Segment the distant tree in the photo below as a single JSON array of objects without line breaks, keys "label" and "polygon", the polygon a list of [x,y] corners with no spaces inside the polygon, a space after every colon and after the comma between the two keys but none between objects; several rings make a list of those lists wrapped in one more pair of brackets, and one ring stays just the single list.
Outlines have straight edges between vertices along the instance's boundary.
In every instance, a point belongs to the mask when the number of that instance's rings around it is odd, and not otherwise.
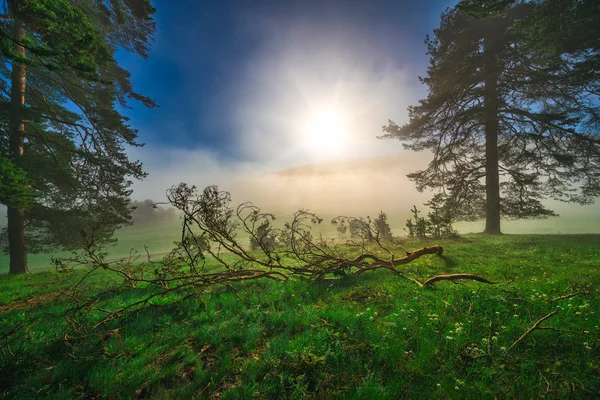
[{"label": "distant tree", "polygon": [[431,200],[423,205],[431,209],[426,218],[418,216],[422,212],[417,209],[415,204],[411,210],[412,218],[407,219],[406,228],[409,237],[422,239],[428,237],[438,238],[449,237],[457,237],[458,233],[452,228],[452,212],[447,208],[444,197],[438,194]]},{"label": "distant tree", "polygon": [[143,225],[166,221],[175,219],[177,215],[175,209],[170,207],[166,208],[160,206],[154,201],[150,199],[146,199],[142,201],[131,201],[132,212],[131,215],[134,225]]},{"label": "distant tree", "polygon": [[372,240],[373,236],[371,230],[371,222],[370,217],[365,218],[359,217],[361,218],[348,218],[348,230],[352,239],[359,239]]},{"label": "distant tree", "polygon": [[387,214],[381,211],[378,216],[378,217],[373,220],[368,216],[365,218],[361,217],[357,218],[340,216],[332,219],[331,223],[335,226],[338,233],[341,237],[344,237],[346,233],[349,233],[351,239],[360,239],[367,242],[380,241],[388,241],[392,239],[392,235],[390,227],[387,221]]},{"label": "distant tree", "polygon": [[381,210],[377,217],[373,221],[373,227],[377,237],[379,240],[388,241],[392,240],[392,234],[391,229],[387,220],[388,220],[387,214],[382,211]]},{"label": "distant tree", "polygon": [[[423,218],[419,216],[420,212],[414,204],[411,210],[412,218],[408,219],[406,224],[408,236],[415,238],[425,238],[427,234],[427,221]],[[414,222],[412,221],[414,217]]]},{"label": "distant tree", "polygon": [[458,236],[458,233],[453,229],[452,224],[455,212],[449,207],[444,195],[438,193],[429,201],[423,204],[431,209],[427,217],[427,232],[430,236],[439,238],[442,237],[453,237]]},{"label": "distant tree", "polygon": [[[500,234],[500,218],[543,218],[556,215],[542,204],[544,197],[587,205],[600,195],[600,141],[597,128],[600,121],[598,109],[598,69],[586,68],[598,60],[598,36],[585,35],[585,43],[576,44],[580,28],[561,24],[568,39],[558,32],[548,44],[540,44],[541,50],[555,42],[566,49],[543,55],[531,43],[545,43],[535,34],[555,29],[545,24],[542,10],[562,1],[541,1],[532,3],[498,0],[462,2],[442,15],[440,27],[426,41],[430,62],[426,77],[420,79],[429,89],[428,97],[409,109],[409,122],[401,127],[389,120],[382,137],[398,139],[404,142],[406,148],[417,151],[430,150],[434,156],[428,168],[408,175],[416,184],[418,190],[434,189],[442,193],[455,220],[486,219],[485,233]],[[598,25],[577,10],[578,4],[585,4],[597,18],[598,8],[595,1],[568,1],[574,20],[584,19],[593,31],[597,33]],[[551,20],[562,20],[561,11],[551,12]],[[573,45],[573,53],[566,53],[568,46]]]},{"label": "distant tree", "polygon": [[348,227],[345,222],[344,220],[340,221],[332,220],[332,223],[335,227],[336,225],[336,230],[339,236],[343,238],[346,234],[348,231]]},{"label": "distant tree", "polygon": [[130,222],[129,200],[131,179],[144,177],[140,162],[128,160],[123,146],[138,146],[136,132],[116,107],[126,107],[130,100],[137,100],[149,107],[155,106],[153,101],[133,91],[129,73],[118,66],[113,56],[121,48],[146,57],[155,25],[152,16],[154,12],[149,0],[4,0],[0,4],[4,11],[0,18],[0,161],[2,167],[0,190],[0,202],[7,206],[10,273],[28,272],[27,251],[43,251],[50,247],[73,248],[80,244],[81,231],[90,231],[95,227],[96,240],[107,242],[116,228]]}]

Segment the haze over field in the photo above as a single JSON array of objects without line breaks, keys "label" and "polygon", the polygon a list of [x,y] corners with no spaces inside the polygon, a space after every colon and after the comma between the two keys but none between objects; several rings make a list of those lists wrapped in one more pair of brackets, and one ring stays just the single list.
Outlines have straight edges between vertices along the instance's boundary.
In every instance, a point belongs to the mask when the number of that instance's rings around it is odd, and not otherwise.
[{"label": "haze over field", "polygon": [[[165,190],[176,183],[183,182],[202,188],[209,185],[218,185],[220,189],[231,192],[233,205],[249,201],[268,211],[287,218],[295,211],[302,208],[309,209],[326,218],[342,215],[361,216],[372,216],[382,210],[389,214],[394,233],[400,235],[406,234],[403,229],[411,207],[416,204],[425,214],[426,208],[421,205],[432,197],[430,192],[419,193],[406,174],[426,167],[431,157],[426,153],[404,151],[396,154],[375,157],[342,159],[318,162],[289,168],[269,171],[267,166],[258,163],[220,163],[209,155],[198,152],[180,150],[177,162],[168,167],[153,165],[151,158],[145,164],[151,175],[143,181],[136,183],[134,197],[140,198],[164,199]],[[542,220],[505,221],[506,233],[600,233],[600,203],[584,206],[553,201],[546,201],[561,216]],[[458,231],[465,233],[481,231],[484,222],[457,224]],[[205,171],[202,175],[195,171]]]}]

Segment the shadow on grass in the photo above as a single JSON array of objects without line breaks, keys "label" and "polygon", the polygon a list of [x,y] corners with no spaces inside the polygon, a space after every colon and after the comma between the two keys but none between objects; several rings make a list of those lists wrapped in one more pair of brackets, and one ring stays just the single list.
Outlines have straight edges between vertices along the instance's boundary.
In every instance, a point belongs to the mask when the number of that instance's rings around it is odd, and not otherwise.
[{"label": "shadow on grass", "polygon": [[442,256],[439,256],[442,261],[443,259],[444,266],[446,270],[451,270],[455,269],[458,265],[457,261],[453,258],[445,255],[440,255]]}]

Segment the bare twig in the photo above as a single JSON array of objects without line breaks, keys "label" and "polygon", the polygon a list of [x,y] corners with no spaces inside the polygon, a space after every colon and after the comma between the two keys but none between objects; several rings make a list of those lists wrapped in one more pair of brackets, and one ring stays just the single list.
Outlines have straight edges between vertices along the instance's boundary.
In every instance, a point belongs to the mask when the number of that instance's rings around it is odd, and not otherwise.
[{"label": "bare twig", "polygon": [[590,293],[587,291],[583,291],[573,292],[573,290],[570,291],[572,292],[566,295],[560,296],[553,299],[549,299],[548,302],[553,302],[570,298],[575,297],[579,295],[587,295]]},{"label": "bare twig", "polygon": [[505,351],[508,352],[532,332],[537,329],[542,329],[544,328],[540,328],[540,324],[547,319],[551,317],[556,314],[557,314],[557,311],[554,311],[541,318],[530,328],[518,339]]}]

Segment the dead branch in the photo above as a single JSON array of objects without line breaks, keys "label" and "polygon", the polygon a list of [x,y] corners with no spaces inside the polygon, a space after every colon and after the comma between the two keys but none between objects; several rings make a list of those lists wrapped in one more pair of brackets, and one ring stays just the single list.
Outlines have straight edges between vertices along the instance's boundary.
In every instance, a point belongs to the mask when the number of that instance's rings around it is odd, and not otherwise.
[{"label": "dead branch", "polygon": [[477,275],[465,273],[458,273],[460,274],[439,275],[428,279],[421,285],[424,287],[432,284],[439,281],[450,280],[448,281],[465,280],[472,280],[487,284],[496,284],[488,280]]},{"label": "dead branch", "polygon": [[[25,323],[21,322],[0,335],[0,341],[4,341],[4,346],[6,347],[6,351],[13,357],[16,355],[12,352],[9,341],[10,341],[11,337],[20,331],[25,327]],[[7,358],[6,354],[2,345],[0,343],[0,351],[2,355],[4,362],[6,362]]]},{"label": "dead branch", "polygon": [[587,291],[583,291],[573,292],[573,290],[570,291],[572,292],[566,295],[560,296],[553,299],[549,299],[548,302],[553,302],[570,298],[575,297],[579,295],[587,295],[590,293]]},{"label": "dead branch", "polygon": [[543,329],[539,326],[542,322],[556,314],[557,314],[557,311],[554,311],[541,318],[530,328],[518,339],[505,351],[508,352],[532,332],[537,329]]},{"label": "dead branch", "polygon": [[[88,265],[92,267],[73,286],[60,292],[75,305],[65,313],[65,318],[75,331],[85,330],[85,325],[95,329],[131,311],[140,310],[168,297],[170,305],[194,297],[200,297],[209,288],[219,286],[234,290],[235,295],[240,297],[232,283],[260,279],[285,280],[292,278],[319,280],[332,276],[357,275],[380,268],[387,269],[422,287],[430,286],[439,281],[471,280],[491,284],[487,279],[471,274],[438,275],[421,282],[404,274],[398,267],[408,264],[425,255],[443,255],[443,247],[435,245],[408,252],[398,258],[385,246],[370,225],[361,220],[363,232],[357,241],[340,245],[313,233],[313,227],[323,220],[307,210],[299,210],[283,228],[276,229],[271,224],[275,219],[274,214],[264,213],[252,203],[243,203],[236,208],[230,207],[231,195],[212,186],[201,191],[181,183],[167,191],[167,198],[183,215],[180,240],[172,251],[159,262],[152,262],[147,249],[145,262],[133,251],[125,259],[108,262],[104,261],[102,249],[94,244],[94,231],[82,236],[84,248],[82,255],[67,261],[75,265]],[[88,279],[99,270],[115,273],[129,290],[142,289],[148,291],[142,298],[112,309],[101,308],[98,293],[109,293],[96,280]],[[88,319],[88,315],[93,315],[94,322]],[[68,334],[70,338],[83,336]],[[249,244],[255,249],[250,251]]]}]

